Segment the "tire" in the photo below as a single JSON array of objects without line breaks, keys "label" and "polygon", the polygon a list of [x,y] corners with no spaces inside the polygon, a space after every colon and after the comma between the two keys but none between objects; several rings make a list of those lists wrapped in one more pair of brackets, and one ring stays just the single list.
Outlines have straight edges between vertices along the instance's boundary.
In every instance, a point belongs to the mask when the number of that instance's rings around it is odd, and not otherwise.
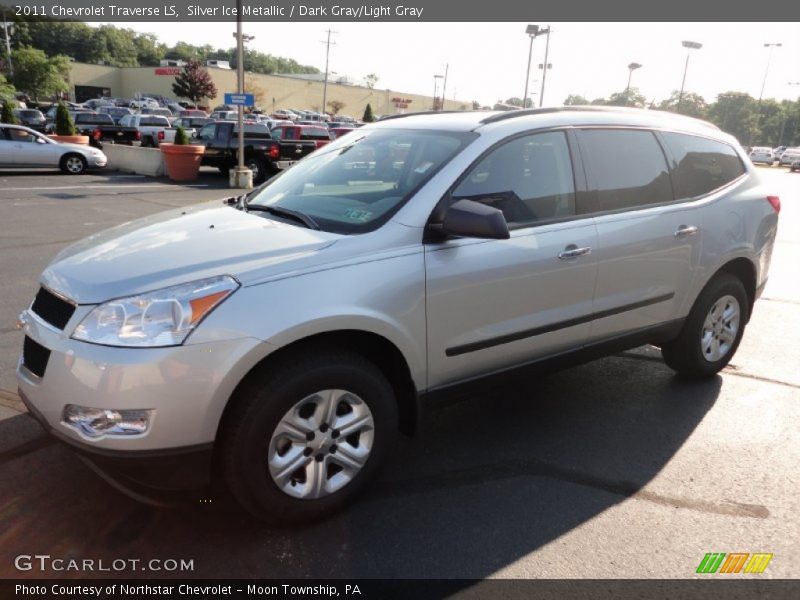
[{"label": "tire", "polygon": [[87,169],[87,161],[82,155],[74,153],[70,153],[63,156],[60,161],[59,165],[62,172],[69,175],[79,175],[84,174]]},{"label": "tire", "polygon": [[147,137],[142,140],[141,147],[148,148],[155,148],[156,146],[152,138],[148,137]]},{"label": "tire", "polygon": [[245,166],[253,172],[253,184],[262,183],[266,177],[266,163],[261,159],[253,157],[245,157]]},{"label": "tire", "polygon": [[739,278],[727,273],[720,273],[713,278],[701,292],[692,308],[679,336],[674,340],[662,346],[662,355],[666,364],[680,375],[696,379],[712,377],[727,365],[735,353],[741,340],[749,315],[749,304],[744,286]]},{"label": "tire", "polygon": [[[352,502],[375,476],[395,441],[398,429],[397,407],[392,387],[377,367],[360,355],[330,350],[323,350],[270,365],[267,372],[256,374],[243,384],[233,397],[221,431],[220,462],[228,488],[239,504],[258,519],[273,523],[309,522],[330,516]],[[337,430],[336,426],[355,429],[355,433]]]},{"label": "tire", "polygon": [[223,176],[228,177],[230,172],[230,168],[228,167],[218,167],[218,168],[220,172]]}]

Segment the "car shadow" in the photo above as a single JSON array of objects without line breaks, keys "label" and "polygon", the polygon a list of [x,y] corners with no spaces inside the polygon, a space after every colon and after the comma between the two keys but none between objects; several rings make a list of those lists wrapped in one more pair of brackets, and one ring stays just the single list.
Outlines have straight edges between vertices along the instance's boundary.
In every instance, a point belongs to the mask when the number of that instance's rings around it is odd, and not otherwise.
[{"label": "car shadow", "polygon": [[[298,527],[272,527],[255,522],[240,511],[215,505],[216,498],[199,498],[197,504],[175,509],[155,508],[130,501],[97,478],[64,448],[54,443],[0,464],[0,554],[41,553],[108,560],[123,557],[192,559],[193,572],[130,572],[102,575],[134,577],[321,578],[486,578],[629,498],[710,513],[759,512],[759,507],[721,505],[681,496],[665,497],[645,488],[680,449],[717,400],[722,381],[720,377],[701,382],[682,381],[658,361],[626,354],[601,360],[530,381],[530,385],[498,388],[431,413],[417,439],[403,439],[380,478],[356,504],[330,520]],[[82,575],[73,573],[22,573],[0,558],[0,577]],[[0,422],[0,437],[7,422]]]}]

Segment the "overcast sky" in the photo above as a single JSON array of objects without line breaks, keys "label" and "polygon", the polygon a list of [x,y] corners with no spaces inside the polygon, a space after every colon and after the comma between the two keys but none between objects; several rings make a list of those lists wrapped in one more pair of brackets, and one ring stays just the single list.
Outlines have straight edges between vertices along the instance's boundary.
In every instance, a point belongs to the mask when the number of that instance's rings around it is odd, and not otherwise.
[{"label": "overcast sky", "polygon": [[[625,89],[629,63],[636,62],[644,66],[633,73],[632,83],[649,99],[661,100],[680,87],[686,55],[682,39],[703,43],[703,48],[691,54],[685,90],[699,93],[711,102],[721,92],[736,90],[758,97],[766,70],[769,50],[763,43],[781,42],[784,46],[774,49],[763,97],[798,99],[800,86],[788,82],[800,82],[800,23],[553,23],[548,60],[552,65],[546,79],[545,105],[560,105],[569,94],[580,94],[592,99]],[[332,23],[336,45],[331,47],[330,70],[358,81],[371,72],[380,76],[376,88],[432,95],[435,74],[444,74],[446,64],[450,64],[446,97],[489,104],[513,96],[523,96],[529,43],[525,23]],[[326,23],[245,23],[244,32],[257,37],[249,44],[259,51],[291,58],[324,71]],[[126,23],[117,25],[155,34],[170,45],[180,41],[224,47],[233,45],[234,23],[192,23],[180,28],[170,23]],[[537,67],[544,60],[545,36],[535,39],[530,91],[540,92],[542,73]]]}]

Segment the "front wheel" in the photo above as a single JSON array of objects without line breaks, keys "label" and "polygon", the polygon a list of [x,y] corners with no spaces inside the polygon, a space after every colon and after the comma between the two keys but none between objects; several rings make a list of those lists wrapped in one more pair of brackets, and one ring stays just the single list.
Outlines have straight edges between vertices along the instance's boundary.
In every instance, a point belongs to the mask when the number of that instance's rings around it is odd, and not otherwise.
[{"label": "front wheel", "polygon": [[240,504],[257,518],[270,522],[306,522],[329,516],[353,501],[376,474],[394,442],[398,428],[396,402],[392,387],[377,367],[360,355],[331,351],[317,353],[302,359],[271,364],[262,376],[253,377],[238,390],[224,424],[221,460],[225,478],[231,491]]},{"label": "front wheel", "polygon": [[674,340],[662,346],[662,355],[667,365],[681,375],[694,378],[704,378],[713,376],[728,364],[736,351],[741,340],[748,317],[749,305],[747,295],[741,280],[724,272],[714,277],[706,286],[698,297],[678,337]]},{"label": "front wheel", "polygon": [[67,154],[60,160],[60,168],[63,173],[70,175],[81,175],[87,170],[87,162],[85,158],[78,154]]}]

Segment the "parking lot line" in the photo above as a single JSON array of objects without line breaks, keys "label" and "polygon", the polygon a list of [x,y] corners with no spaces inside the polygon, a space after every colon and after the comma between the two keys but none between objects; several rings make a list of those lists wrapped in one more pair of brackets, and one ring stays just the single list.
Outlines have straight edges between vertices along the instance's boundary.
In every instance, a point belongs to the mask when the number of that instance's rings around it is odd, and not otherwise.
[{"label": "parking lot line", "polygon": [[[121,188],[173,188],[176,186],[169,184],[111,184],[107,185],[86,185],[64,186],[28,187],[10,188],[6,188],[0,191],[5,192],[20,191],[64,190],[75,189],[97,189],[112,188],[116,189]],[[191,184],[189,185],[182,185],[179,187],[188,188],[204,188],[209,187],[209,184]]]}]

